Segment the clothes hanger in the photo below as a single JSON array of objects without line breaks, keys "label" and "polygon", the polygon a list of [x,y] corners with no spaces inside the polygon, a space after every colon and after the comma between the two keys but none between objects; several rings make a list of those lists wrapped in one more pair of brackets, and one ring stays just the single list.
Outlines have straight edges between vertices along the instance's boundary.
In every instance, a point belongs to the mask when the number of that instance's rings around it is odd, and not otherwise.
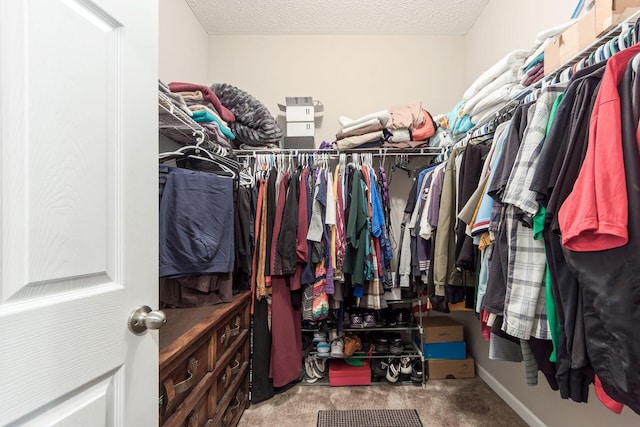
[{"label": "clothes hanger", "polygon": [[201,147],[188,145],[171,152],[164,152],[159,155],[159,161],[164,162],[168,160],[184,158],[212,163],[219,167],[222,171],[227,173],[229,177],[236,178],[237,176],[236,172],[224,163],[219,162],[215,155],[214,155],[207,150]]}]

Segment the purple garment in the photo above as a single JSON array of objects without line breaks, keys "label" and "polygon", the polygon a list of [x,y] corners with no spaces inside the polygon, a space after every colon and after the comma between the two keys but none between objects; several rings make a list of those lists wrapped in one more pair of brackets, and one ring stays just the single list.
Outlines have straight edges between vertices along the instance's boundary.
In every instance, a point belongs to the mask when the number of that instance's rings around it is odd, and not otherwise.
[{"label": "purple garment", "polygon": [[429,210],[427,214],[427,220],[430,226],[435,230],[437,226],[439,218],[440,202],[442,191],[444,176],[445,168],[440,168],[433,172],[433,180],[431,188],[431,196],[428,208]]}]

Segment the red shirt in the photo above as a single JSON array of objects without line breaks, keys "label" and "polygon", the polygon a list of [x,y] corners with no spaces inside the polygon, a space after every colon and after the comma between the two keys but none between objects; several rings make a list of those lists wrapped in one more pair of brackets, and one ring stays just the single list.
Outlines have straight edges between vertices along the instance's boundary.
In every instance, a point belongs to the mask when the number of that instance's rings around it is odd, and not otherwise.
[{"label": "red shirt", "polygon": [[628,202],[623,157],[620,100],[617,88],[629,61],[640,52],[640,45],[636,45],[618,53],[609,59],[595,103],[590,122],[589,137],[586,155],[578,177],[571,192],[560,209],[558,218],[564,247],[574,251],[598,251],[623,246],[628,242]]}]

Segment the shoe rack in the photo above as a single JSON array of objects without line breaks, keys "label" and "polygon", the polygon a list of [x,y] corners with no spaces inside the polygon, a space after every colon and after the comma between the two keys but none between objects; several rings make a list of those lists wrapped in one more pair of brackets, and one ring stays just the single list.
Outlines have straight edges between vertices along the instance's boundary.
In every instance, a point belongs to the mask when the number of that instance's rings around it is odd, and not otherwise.
[{"label": "shoe rack", "polygon": [[[408,385],[412,384],[425,386],[426,382],[421,338],[416,343],[416,337],[423,337],[423,319],[426,314],[423,309],[419,296],[413,298],[405,298],[398,300],[387,300],[388,310],[394,313],[397,309],[406,308],[410,314],[410,322],[405,325],[398,325],[392,326],[387,323],[372,326],[352,327],[350,321],[345,320],[341,335],[344,343],[345,336],[354,336],[360,339],[362,348],[356,351],[350,356],[344,354],[340,357],[320,353],[317,348],[317,343],[313,342],[314,335],[326,333],[328,337],[337,335],[335,324],[319,322],[317,327],[303,327],[303,371],[301,380],[299,384],[312,386],[323,385],[329,386],[328,375],[330,369],[326,366],[336,359],[368,359],[371,366],[379,359],[385,359],[376,363],[388,366],[387,361],[395,361],[399,363],[402,358],[411,358],[411,365],[418,363],[421,369],[418,370],[420,380],[418,384],[407,377],[406,373],[395,382],[388,381],[384,376],[378,381],[372,381],[370,385]],[[398,346],[391,352],[391,339],[387,338],[387,348],[377,349],[374,337],[383,335],[387,337],[399,336],[402,340],[402,349],[398,351]],[[308,369],[304,369],[309,362],[312,366],[312,373],[310,378]],[[412,304],[417,305],[417,313],[412,313]],[[351,313],[358,308],[347,308],[345,312]],[[329,346],[332,346],[332,340],[328,338]],[[372,311],[363,308],[362,312]],[[321,374],[314,378],[312,374]]]}]

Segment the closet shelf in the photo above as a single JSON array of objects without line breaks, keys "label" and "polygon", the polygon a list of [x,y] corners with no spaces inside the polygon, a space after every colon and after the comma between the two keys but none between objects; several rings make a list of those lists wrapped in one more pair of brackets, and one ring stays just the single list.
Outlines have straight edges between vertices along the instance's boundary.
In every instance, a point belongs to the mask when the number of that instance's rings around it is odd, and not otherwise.
[{"label": "closet shelf", "polygon": [[252,158],[256,155],[263,154],[282,154],[286,155],[309,154],[322,154],[327,155],[331,158],[336,158],[341,154],[371,154],[379,157],[387,155],[427,156],[436,156],[442,154],[443,150],[439,147],[425,147],[421,148],[406,149],[394,148],[383,148],[353,149],[343,151],[332,149],[271,149],[267,150],[263,149],[253,150],[234,150],[234,153],[241,157],[248,157]]},{"label": "closet shelf", "polygon": [[[216,143],[211,141],[206,129],[192,119],[189,115],[174,104],[168,96],[158,90],[159,133],[163,136],[183,145],[194,145],[200,141],[203,148],[215,151],[216,148],[223,149],[223,148]],[[224,149],[224,153],[228,150]]]}]

